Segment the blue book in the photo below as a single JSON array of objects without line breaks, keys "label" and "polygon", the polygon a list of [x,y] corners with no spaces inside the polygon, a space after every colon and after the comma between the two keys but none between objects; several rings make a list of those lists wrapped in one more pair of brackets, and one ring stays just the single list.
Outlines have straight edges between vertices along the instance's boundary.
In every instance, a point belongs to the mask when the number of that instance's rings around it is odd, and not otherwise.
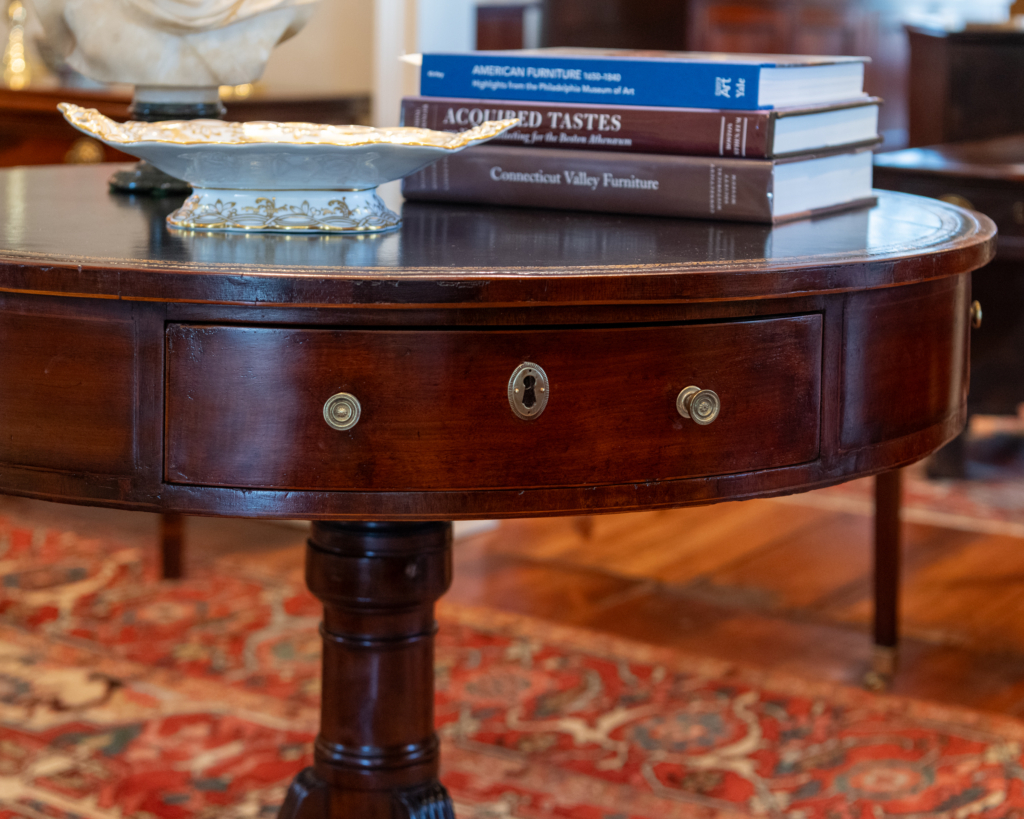
[{"label": "blue book", "polygon": [[868,58],[789,55],[753,55],[714,53],[555,48],[528,50],[422,54],[420,95],[544,102],[593,103],[721,109],[764,109],[833,103],[863,97],[864,64]]}]

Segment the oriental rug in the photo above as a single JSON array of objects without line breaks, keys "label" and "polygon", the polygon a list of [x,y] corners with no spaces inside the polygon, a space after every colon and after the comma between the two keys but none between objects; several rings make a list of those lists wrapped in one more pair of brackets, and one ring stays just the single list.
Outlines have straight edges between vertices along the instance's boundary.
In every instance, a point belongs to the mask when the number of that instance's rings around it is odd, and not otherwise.
[{"label": "oriental rug", "polygon": [[[806,681],[484,610],[440,605],[437,648],[437,720],[443,744],[443,778],[463,819],[731,819],[736,816],[799,819],[880,819],[884,817],[1008,819],[1024,817],[1024,724],[1006,718]],[[0,819],[164,819],[273,817],[292,776],[308,763],[319,703],[317,606],[292,573],[260,569],[260,563],[205,559],[182,581],[158,581],[153,544],[140,538],[84,537],[45,521],[0,518]]]}]

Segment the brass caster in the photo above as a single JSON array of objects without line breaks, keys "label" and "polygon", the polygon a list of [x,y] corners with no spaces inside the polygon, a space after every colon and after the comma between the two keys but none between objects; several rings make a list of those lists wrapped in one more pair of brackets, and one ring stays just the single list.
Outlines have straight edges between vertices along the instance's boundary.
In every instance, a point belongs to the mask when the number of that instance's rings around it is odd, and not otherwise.
[{"label": "brass caster", "polygon": [[864,675],[863,682],[864,687],[872,691],[880,692],[890,690],[894,675],[897,669],[898,651],[896,647],[889,647],[876,645],[873,650],[871,669]]}]

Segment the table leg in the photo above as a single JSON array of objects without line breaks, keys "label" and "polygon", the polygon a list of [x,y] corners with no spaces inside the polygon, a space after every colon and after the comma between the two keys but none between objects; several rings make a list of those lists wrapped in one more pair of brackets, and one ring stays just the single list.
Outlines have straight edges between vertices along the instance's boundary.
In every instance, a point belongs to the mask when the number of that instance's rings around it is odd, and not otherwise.
[{"label": "table leg", "polygon": [[966,479],[967,437],[966,429],[955,438],[930,456],[925,463],[928,478],[945,478]]},{"label": "table leg", "polygon": [[434,603],[451,585],[451,523],[346,523],[314,522],[307,549],[306,580],[311,592],[324,604],[321,728],[315,744],[314,765],[295,778],[278,818],[282,819],[454,819],[450,798],[438,779],[439,749],[433,722],[434,671],[433,667]]},{"label": "table leg", "polygon": [[184,521],[184,517],[181,513],[165,512],[160,515],[160,541],[161,575],[163,579],[180,579],[183,575]]},{"label": "table leg", "polygon": [[874,575],[874,620],[873,627],[874,649],[872,667],[865,680],[867,686],[878,689],[887,688],[896,669],[899,635],[899,616],[898,612],[901,546],[901,524],[900,517],[902,486],[902,471],[898,469],[879,474],[875,480]]}]

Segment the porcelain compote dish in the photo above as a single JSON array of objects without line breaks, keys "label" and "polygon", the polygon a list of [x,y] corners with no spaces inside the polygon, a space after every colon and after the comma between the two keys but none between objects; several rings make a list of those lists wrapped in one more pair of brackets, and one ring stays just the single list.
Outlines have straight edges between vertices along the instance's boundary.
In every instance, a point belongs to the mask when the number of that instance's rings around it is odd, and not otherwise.
[{"label": "porcelain compote dish", "polygon": [[61,102],[58,107],[72,126],[106,144],[144,160],[193,186],[193,194],[166,221],[174,228],[204,230],[369,233],[395,229],[401,218],[387,208],[376,192],[377,185],[405,177],[444,156],[495,137],[518,124],[518,119],[489,121],[460,134],[405,127],[381,128],[292,123],[203,120],[116,123],[95,110]]}]

